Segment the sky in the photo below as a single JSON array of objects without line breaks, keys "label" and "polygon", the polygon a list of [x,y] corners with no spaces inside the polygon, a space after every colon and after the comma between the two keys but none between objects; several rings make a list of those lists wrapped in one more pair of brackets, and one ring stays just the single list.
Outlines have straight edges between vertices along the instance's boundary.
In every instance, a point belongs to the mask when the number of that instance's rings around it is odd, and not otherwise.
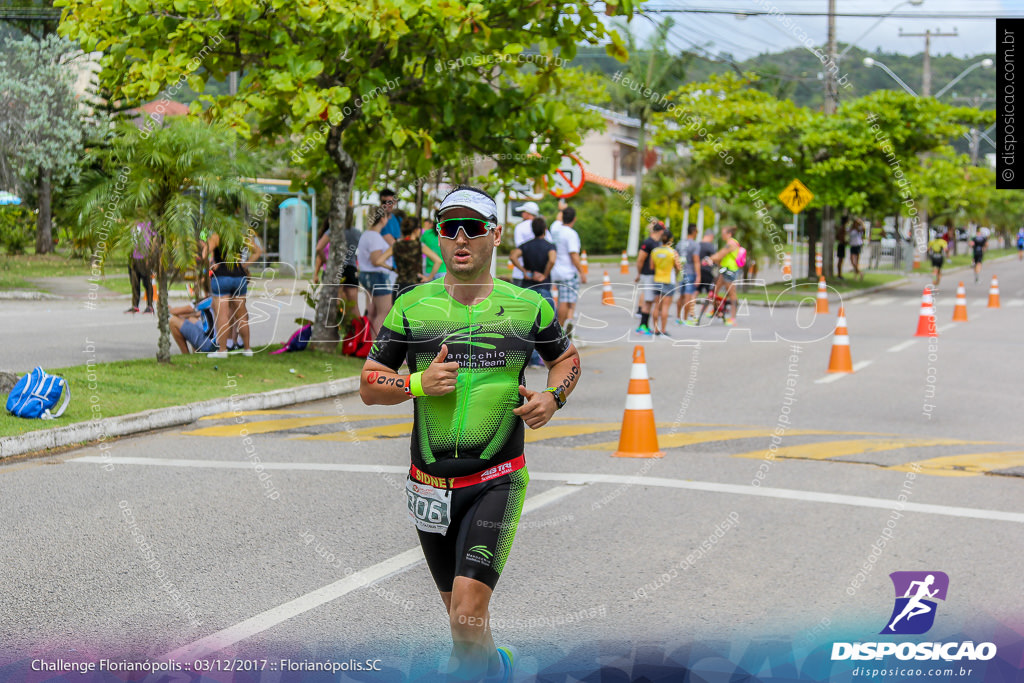
[{"label": "sky", "polygon": [[[854,42],[860,48],[871,51],[880,48],[884,51],[912,55],[922,53],[925,38],[899,37],[899,32],[922,33],[926,30],[957,33],[957,37],[937,37],[932,39],[931,55],[950,54],[962,57],[995,52],[995,18],[929,18],[887,17],[872,28],[879,18],[902,3],[898,0],[837,0],[837,13],[872,13],[872,18],[846,17],[838,16],[836,20],[837,34],[840,43]],[[742,60],[764,52],[776,52],[798,46],[800,41],[778,16],[751,16],[741,20],[729,15],[717,14],[671,14],[676,22],[671,41],[678,48],[691,48],[695,44],[703,46],[710,40],[714,45],[708,48],[712,53],[727,52]],[[648,0],[644,8],[673,9],[696,8],[722,10],[770,10],[773,6],[782,12],[827,12],[829,0]],[[903,2],[896,11],[900,14],[920,14],[949,13],[1024,18],[1024,0],[925,0],[919,7]],[[823,16],[786,16],[818,45],[823,45],[827,38],[827,18]],[[633,24],[641,35],[649,31],[650,23],[634,17]]]}]

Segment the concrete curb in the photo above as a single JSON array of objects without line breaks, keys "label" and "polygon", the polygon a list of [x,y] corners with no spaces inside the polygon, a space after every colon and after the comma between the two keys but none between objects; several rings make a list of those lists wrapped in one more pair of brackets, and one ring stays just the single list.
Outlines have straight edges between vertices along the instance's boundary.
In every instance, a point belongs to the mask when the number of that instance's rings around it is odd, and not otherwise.
[{"label": "concrete curb", "polygon": [[0,292],[0,300],[60,300],[65,298],[60,296],[38,291],[24,290],[6,290]]},{"label": "concrete curb", "polygon": [[358,391],[359,375],[322,383],[226,398],[222,398],[90,421],[0,438],[0,460],[13,456],[98,441],[192,423],[202,417],[225,412],[269,409],[325,399]]}]

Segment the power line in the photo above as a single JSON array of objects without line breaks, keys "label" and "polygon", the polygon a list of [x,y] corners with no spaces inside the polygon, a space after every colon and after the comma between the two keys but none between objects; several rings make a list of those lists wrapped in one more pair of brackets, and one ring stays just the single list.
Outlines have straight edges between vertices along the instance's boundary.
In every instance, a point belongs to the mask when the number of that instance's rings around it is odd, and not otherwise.
[{"label": "power line", "polygon": [[[742,16],[792,16],[825,17],[829,16],[827,12],[814,11],[791,11],[774,13],[766,10],[662,7],[654,7],[646,6],[642,9],[645,13],[660,14],[710,14]],[[1024,18],[1024,14],[1020,13],[1013,14],[999,11],[966,13],[958,12],[940,12],[924,13],[908,12],[904,11],[885,15],[886,18],[929,19],[990,20],[1000,18]],[[876,12],[836,12],[835,17],[864,18],[878,18],[882,15]]]}]

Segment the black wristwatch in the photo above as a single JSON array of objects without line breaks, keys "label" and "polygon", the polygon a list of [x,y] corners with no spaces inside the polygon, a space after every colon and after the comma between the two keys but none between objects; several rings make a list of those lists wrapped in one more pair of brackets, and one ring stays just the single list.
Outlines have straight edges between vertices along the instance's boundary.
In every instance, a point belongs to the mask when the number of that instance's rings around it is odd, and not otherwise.
[{"label": "black wristwatch", "polygon": [[547,387],[544,391],[552,394],[556,402],[556,409],[561,409],[566,403],[566,396],[564,387],[561,386],[557,387]]}]

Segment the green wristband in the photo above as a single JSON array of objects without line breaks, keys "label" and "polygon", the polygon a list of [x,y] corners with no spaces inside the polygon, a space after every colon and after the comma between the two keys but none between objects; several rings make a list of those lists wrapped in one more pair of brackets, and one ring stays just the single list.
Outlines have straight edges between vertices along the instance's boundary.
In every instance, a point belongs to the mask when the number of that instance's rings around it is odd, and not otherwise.
[{"label": "green wristband", "polygon": [[418,372],[410,374],[409,379],[410,393],[415,397],[422,397],[427,395],[424,391],[422,385],[422,372]]}]

